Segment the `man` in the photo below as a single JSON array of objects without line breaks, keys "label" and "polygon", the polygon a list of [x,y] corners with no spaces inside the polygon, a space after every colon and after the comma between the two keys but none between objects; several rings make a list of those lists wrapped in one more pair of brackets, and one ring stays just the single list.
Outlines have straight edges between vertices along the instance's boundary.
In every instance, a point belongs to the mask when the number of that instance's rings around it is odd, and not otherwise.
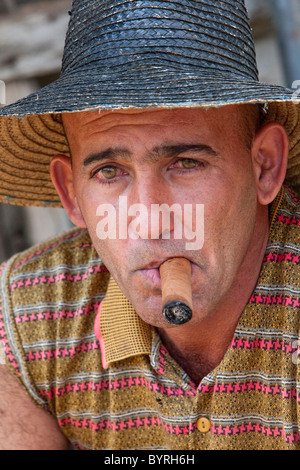
[{"label": "man", "polygon": [[[2,109],[1,127],[3,200],[21,204],[59,205],[57,195],[77,229],[11,259],[1,267],[1,335],[7,362],[1,368],[1,445],[5,448],[67,448],[69,444],[84,449],[299,449],[298,395],[299,231],[297,188],[299,181],[299,112],[291,91],[259,83],[246,13],[242,2],[183,1],[171,2],[74,2],[66,44],[61,79],[13,106]],[[192,319],[179,326],[169,323],[162,314],[160,266],[165,260],[180,257],[190,260],[193,301]],[[176,216],[170,218],[167,237],[164,221],[150,218],[152,207],[204,207],[204,220],[191,217],[190,231],[196,235],[204,228],[204,240],[202,248],[187,249],[186,236],[175,237]],[[106,218],[108,233],[103,233],[105,211],[115,217],[115,227],[111,216]],[[131,210],[136,203],[141,210],[136,221]]]}]

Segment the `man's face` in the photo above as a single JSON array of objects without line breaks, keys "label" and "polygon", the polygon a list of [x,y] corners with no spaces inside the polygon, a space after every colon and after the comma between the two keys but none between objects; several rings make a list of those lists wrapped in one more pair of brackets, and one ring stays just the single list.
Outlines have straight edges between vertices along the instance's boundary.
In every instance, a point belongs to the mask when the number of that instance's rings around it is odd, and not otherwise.
[{"label": "man's face", "polygon": [[[161,292],[159,265],[165,260],[172,257],[186,257],[192,264],[193,316],[191,322],[196,322],[213,313],[219,306],[241,274],[255,239],[257,212],[257,196],[251,156],[245,131],[245,119],[240,107],[232,106],[218,109],[205,110],[195,109],[99,112],[83,112],[64,115],[64,123],[71,150],[73,181],[76,199],[96,250],[124,293],[143,320],[157,327],[166,327],[166,322],[162,315]],[[100,240],[96,231],[100,218],[96,215],[99,205],[108,204],[115,208],[118,222],[120,196],[126,197],[127,207],[137,203],[143,204],[151,212],[151,205],[164,203],[170,207],[174,204],[204,205],[204,243],[202,249],[186,250],[186,239],[175,239],[171,229],[170,239],[162,239],[161,225],[159,238],[153,239],[149,233],[137,239],[131,237]],[[133,218],[127,218],[128,225]]]}]

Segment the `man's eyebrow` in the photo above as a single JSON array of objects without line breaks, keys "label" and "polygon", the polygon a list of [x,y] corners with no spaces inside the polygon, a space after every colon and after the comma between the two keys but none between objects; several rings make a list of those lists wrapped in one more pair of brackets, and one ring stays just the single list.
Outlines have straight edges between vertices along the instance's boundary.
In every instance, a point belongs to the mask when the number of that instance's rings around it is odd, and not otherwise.
[{"label": "man's eyebrow", "polygon": [[93,153],[89,155],[84,159],[83,164],[85,166],[87,166],[95,162],[100,162],[100,161],[109,159],[111,160],[115,160],[120,157],[128,159],[132,156],[130,152],[126,149],[122,148],[108,148],[102,151]]},{"label": "man's eyebrow", "polygon": [[218,156],[217,152],[211,147],[209,145],[198,143],[200,144],[193,144],[195,143],[190,144],[178,144],[164,145],[156,147],[151,151],[149,156],[154,159],[164,157],[175,157],[187,152],[196,153],[202,152],[210,155],[216,157]]},{"label": "man's eyebrow", "polygon": [[[209,146],[205,144],[164,144],[154,148],[146,153],[146,158],[152,161],[156,161],[162,158],[172,158],[180,155],[184,153],[189,152],[195,153],[204,152],[210,155],[215,157],[219,154]],[[110,147],[102,151],[93,153],[84,159],[83,164],[85,167],[95,162],[100,162],[103,160],[116,160],[120,158],[124,158],[128,160],[132,157],[132,153],[125,148],[120,148],[118,147],[114,148]]]}]

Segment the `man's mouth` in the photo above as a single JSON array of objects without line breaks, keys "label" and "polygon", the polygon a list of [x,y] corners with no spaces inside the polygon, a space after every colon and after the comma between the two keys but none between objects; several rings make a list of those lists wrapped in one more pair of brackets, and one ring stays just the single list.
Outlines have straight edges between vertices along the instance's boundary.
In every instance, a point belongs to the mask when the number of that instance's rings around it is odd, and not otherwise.
[{"label": "man's mouth", "polygon": [[[138,271],[142,276],[146,282],[147,284],[151,284],[152,287],[156,288],[161,289],[161,279],[159,269],[160,265],[167,260],[171,258],[175,258],[175,256],[171,256],[160,260],[150,262],[141,267]],[[194,266],[195,266],[193,262],[191,262],[192,270],[192,274],[193,272]]]},{"label": "man's mouth", "polygon": [[156,288],[161,289],[161,279],[159,271],[159,268],[144,268],[146,269],[142,269],[139,271],[143,277],[146,282],[147,283],[151,284],[151,286]]}]

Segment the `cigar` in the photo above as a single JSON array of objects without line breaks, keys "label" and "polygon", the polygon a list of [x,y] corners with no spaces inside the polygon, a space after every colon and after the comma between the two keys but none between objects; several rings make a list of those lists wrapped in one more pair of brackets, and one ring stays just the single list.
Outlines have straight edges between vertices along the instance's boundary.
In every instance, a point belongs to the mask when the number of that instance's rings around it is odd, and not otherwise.
[{"label": "cigar", "polygon": [[162,311],[165,318],[169,323],[176,325],[181,325],[189,321],[192,316],[192,300],[191,277],[191,262],[184,258],[173,258],[164,262],[159,268],[160,272],[162,287],[162,303],[163,307]]}]

